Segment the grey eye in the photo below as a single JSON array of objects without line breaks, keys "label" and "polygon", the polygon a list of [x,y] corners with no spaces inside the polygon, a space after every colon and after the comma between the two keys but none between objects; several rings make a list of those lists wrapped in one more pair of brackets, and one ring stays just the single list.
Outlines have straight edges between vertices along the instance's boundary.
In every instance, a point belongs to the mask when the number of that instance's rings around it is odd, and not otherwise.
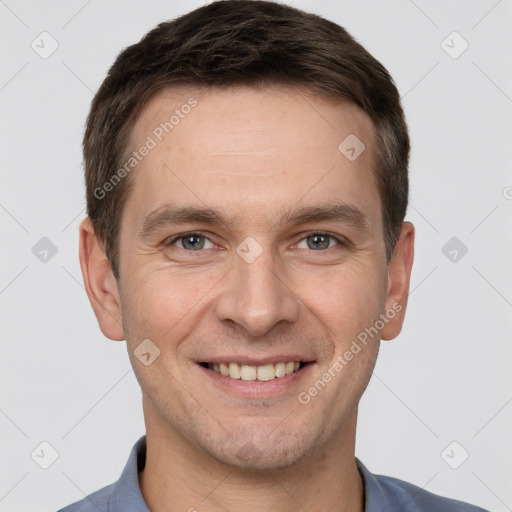
[{"label": "grey eye", "polygon": [[[213,246],[212,242],[202,235],[196,234],[189,234],[178,238],[174,241],[172,245],[180,244],[177,246],[186,250],[197,251],[206,248],[212,248]],[[205,247],[205,243],[206,244],[210,243],[210,247]]]},{"label": "grey eye", "polygon": [[183,248],[188,249],[195,250],[202,249],[204,245],[204,237],[199,236],[195,235],[190,235],[192,236],[183,237],[182,240],[182,244]]},{"label": "grey eye", "polygon": [[335,240],[333,236],[317,233],[319,234],[314,234],[306,237],[299,243],[298,248],[305,248],[300,246],[305,240],[308,249],[317,250],[321,250],[330,248],[333,244],[331,246],[331,240]]}]

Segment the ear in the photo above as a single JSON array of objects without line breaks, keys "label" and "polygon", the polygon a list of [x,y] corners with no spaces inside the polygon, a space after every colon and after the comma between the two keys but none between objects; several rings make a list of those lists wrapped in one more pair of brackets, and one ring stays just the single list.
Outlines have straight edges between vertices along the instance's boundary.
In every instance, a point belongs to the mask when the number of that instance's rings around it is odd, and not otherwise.
[{"label": "ear", "polygon": [[415,233],[413,223],[406,222],[402,225],[400,237],[395,246],[393,254],[388,266],[388,286],[385,305],[385,311],[396,313],[393,317],[387,315],[389,319],[382,331],[381,336],[383,340],[390,340],[395,338],[401,331],[405,315],[409,291],[410,279],[414,255],[414,235]]},{"label": "ear", "polygon": [[119,295],[117,284],[113,274],[111,266],[105,252],[101,241],[95,232],[90,218],[86,218],[81,222],[79,232],[80,237],[79,248],[79,257],[85,288],[99,325],[102,332],[107,338],[118,341],[125,339],[121,319],[121,313]]}]

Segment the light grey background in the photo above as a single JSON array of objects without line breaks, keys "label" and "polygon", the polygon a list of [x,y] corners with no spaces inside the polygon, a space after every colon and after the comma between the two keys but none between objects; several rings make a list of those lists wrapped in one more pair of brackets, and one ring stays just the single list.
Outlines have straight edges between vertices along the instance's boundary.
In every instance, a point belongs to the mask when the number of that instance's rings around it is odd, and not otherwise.
[{"label": "light grey background", "polygon": [[[512,319],[512,170],[512,0],[450,1],[403,0],[383,1],[295,0],[290,4],[326,16],[345,27],[390,70],[401,92],[412,138],[411,201],[408,217],[417,227],[416,257],[405,330],[396,341],[384,342],[375,372],[361,405],[357,455],[372,471],[406,479],[430,491],[465,500],[497,512],[512,510],[512,380],[510,371]],[[0,511],[52,511],[118,479],[134,441],[144,433],[140,391],[130,367],[124,343],[106,340],[100,332],[84,291],[78,260],[78,225],[85,212],[80,146],[83,126],[91,99],[117,54],[158,23],[202,5],[203,1],[148,1],[80,0],[47,2],[0,0],[0,21],[2,72],[0,80],[1,155],[0,218],[2,228],[0,290],[1,317],[0,402],[1,456]],[[43,237],[48,237],[59,251],[44,264],[31,249]],[[469,252],[453,263],[441,250],[453,236],[465,244]],[[48,52],[52,40],[39,35],[46,30],[58,43],[58,49],[45,60],[31,48],[31,42]],[[39,444],[46,440],[59,454],[49,469],[42,469],[30,456],[43,463],[51,461],[50,449]],[[470,457],[456,470],[448,466],[461,462],[465,449]],[[451,32],[457,31],[470,47],[456,59],[465,42]]]}]

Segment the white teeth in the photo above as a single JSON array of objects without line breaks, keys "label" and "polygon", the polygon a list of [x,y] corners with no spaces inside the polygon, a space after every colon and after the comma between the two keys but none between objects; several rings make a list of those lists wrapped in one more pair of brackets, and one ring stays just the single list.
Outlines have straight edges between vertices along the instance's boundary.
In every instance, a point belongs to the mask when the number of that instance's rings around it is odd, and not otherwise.
[{"label": "white teeth", "polygon": [[294,361],[288,362],[279,362],[275,364],[271,363],[259,366],[242,365],[233,362],[229,363],[218,363],[208,364],[208,367],[217,373],[219,373],[226,377],[248,381],[269,381],[275,378],[281,378],[298,371],[300,367],[300,362]]},{"label": "white teeth", "polygon": [[[224,376],[229,376],[229,368],[227,364],[225,363],[220,363],[220,373]],[[214,368],[213,368],[214,370],[216,369]]]},{"label": "white teeth", "polygon": [[257,373],[257,372],[256,368],[251,366],[243,365],[242,367],[241,365],[240,375],[242,380],[248,380],[252,381],[256,379]]},{"label": "white teeth", "polygon": [[275,376],[279,378],[282,377],[284,377],[286,374],[286,365],[284,362],[280,362],[275,365]]},{"label": "white teeth", "polygon": [[268,365],[259,366],[257,369],[257,376],[258,380],[263,381],[267,381],[271,380],[275,378],[275,368],[273,364],[266,364]]},{"label": "white teeth", "polygon": [[229,363],[229,376],[232,378],[236,379],[240,379],[240,365],[236,363]]}]

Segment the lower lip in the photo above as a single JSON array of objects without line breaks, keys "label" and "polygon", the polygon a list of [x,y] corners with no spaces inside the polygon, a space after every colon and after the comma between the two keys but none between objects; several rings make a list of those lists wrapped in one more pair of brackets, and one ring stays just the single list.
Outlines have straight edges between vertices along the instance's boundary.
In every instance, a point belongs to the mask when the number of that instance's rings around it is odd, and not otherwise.
[{"label": "lower lip", "polygon": [[315,363],[309,363],[293,374],[289,374],[283,377],[275,378],[269,381],[246,381],[225,376],[210,369],[206,368],[199,364],[197,366],[204,374],[208,378],[215,384],[228,393],[245,398],[269,398],[279,396],[286,393],[297,383],[308,375]]}]

